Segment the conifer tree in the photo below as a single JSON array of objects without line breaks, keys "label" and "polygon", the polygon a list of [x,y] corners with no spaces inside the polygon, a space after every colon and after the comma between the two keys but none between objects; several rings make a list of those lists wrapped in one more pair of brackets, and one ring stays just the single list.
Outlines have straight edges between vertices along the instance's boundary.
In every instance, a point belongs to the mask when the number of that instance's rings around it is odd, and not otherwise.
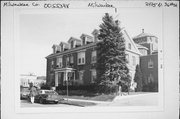
[{"label": "conifer tree", "polygon": [[142,73],[140,69],[139,65],[136,65],[136,70],[134,80],[137,84],[137,86],[135,90],[136,91],[138,91],[136,92],[142,91],[143,85],[143,80],[142,82],[143,77],[142,79]]},{"label": "conifer tree", "polygon": [[119,25],[119,21],[116,21],[112,19],[114,18],[107,13],[106,13],[104,17],[102,18],[103,22],[104,23],[100,24],[100,32],[98,36],[99,41],[100,40],[97,44],[97,48],[98,54],[97,60],[98,80],[99,78],[98,83],[102,84],[109,85],[115,84],[116,85],[120,83],[125,85],[127,81],[125,80],[128,75],[129,70],[128,69],[126,63],[127,65],[127,61],[125,55],[125,42],[123,37],[122,36],[121,29]]}]

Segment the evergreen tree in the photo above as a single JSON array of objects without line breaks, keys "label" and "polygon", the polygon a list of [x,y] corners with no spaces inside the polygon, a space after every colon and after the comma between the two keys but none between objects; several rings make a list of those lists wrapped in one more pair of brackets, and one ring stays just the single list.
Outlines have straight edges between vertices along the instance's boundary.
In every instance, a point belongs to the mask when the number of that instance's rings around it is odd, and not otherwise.
[{"label": "evergreen tree", "polygon": [[108,85],[116,85],[118,84],[125,85],[127,81],[125,80],[127,76],[129,71],[126,64],[127,64],[127,61],[125,55],[125,42],[123,37],[122,36],[121,29],[119,26],[119,21],[114,21],[112,16],[110,16],[107,12],[103,18],[102,17],[103,22],[100,26],[100,34],[98,35],[98,39],[101,40],[97,43],[97,47],[98,55],[97,60],[98,80],[99,78],[98,83]]},{"label": "evergreen tree", "polygon": [[143,85],[143,79],[142,81],[143,77],[142,79],[142,73],[138,64],[136,67],[136,70],[134,80],[137,84],[136,90],[137,92],[142,91]]}]

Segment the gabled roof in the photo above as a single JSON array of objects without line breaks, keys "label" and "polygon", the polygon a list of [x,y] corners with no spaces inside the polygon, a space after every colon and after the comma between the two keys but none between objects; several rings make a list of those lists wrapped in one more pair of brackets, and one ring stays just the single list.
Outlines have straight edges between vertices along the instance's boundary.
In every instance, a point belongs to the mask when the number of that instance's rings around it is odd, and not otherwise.
[{"label": "gabled roof", "polygon": [[60,42],[59,46],[60,45],[62,44],[66,47],[64,48],[69,48],[69,45],[68,44],[64,42]]},{"label": "gabled roof", "polygon": [[80,37],[81,39],[84,35],[85,37],[94,38],[91,36],[83,33]]},{"label": "gabled roof", "polygon": [[72,40],[76,40],[77,42],[81,42],[81,40],[74,37],[70,37],[70,39],[68,41],[69,44]]},{"label": "gabled roof", "polygon": [[[132,39],[127,32],[125,28],[122,28],[121,32],[122,32],[124,39],[126,35],[127,40],[126,38],[125,41],[128,40],[132,45],[134,49],[135,50],[131,50],[131,52],[133,52],[140,55],[140,53],[137,47]],[[125,50],[129,51],[128,49]]]},{"label": "gabled roof", "polygon": [[54,47],[58,47],[60,45],[54,44],[53,43],[52,49]]},{"label": "gabled roof", "polygon": [[94,29],[92,33],[90,34],[94,34],[93,35],[100,32],[98,31],[100,30]]}]

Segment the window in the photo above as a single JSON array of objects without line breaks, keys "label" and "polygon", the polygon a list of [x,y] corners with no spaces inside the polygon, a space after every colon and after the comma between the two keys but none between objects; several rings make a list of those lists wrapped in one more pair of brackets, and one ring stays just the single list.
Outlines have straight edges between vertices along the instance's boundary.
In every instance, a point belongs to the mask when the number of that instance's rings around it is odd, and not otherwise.
[{"label": "window", "polygon": [[92,51],[92,53],[91,62],[94,63],[96,62],[96,51]]},{"label": "window", "polygon": [[58,68],[62,68],[62,57],[58,57],[57,60],[57,64],[56,64]]},{"label": "window", "polygon": [[83,45],[85,45],[85,37],[83,37],[82,41],[83,39]]},{"label": "window", "polygon": [[61,44],[61,51],[64,51],[63,44]]},{"label": "window", "polygon": [[75,47],[74,46],[74,41],[71,41],[71,48]]},{"label": "window", "polygon": [[78,55],[78,65],[85,64],[85,52],[79,52]]},{"label": "window", "polygon": [[126,54],[126,58],[128,64],[129,62],[129,54]]},{"label": "window", "polygon": [[94,68],[91,72],[91,83],[95,83],[94,82],[96,79],[96,70]]},{"label": "window", "polygon": [[83,80],[83,77],[84,71],[79,71],[79,80]]},{"label": "window", "polygon": [[51,64],[51,71],[54,67],[54,61],[52,59]]},{"label": "window", "polygon": [[74,59],[72,54],[70,57],[70,63],[74,63]]},{"label": "window", "polygon": [[137,65],[136,64],[136,60],[135,56],[132,56],[133,62],[133,66]]},{"label": "window", "polygon": [[132,50],[131,49],[131,45],[132,44],[128,43],[128,49]]},{"label": "window", "polygon": [[70,57],[68,55],[66,58],[66,66],[67,68],[70,64]]},{"label": "window", "polygon": [[78,64],[82,63],[81,62],[81,58],[78,59]]},{"label": "window", "polygon": [[86,63],[85,62],[85,60],[83,56],[82,58],[82,64]]},{"label": "window", "polygon": [[153,68],[153,61],[150,59],[148,62],[148,68]]},{"label": "window", "polygon": [[148,83],[154,82],[154,79],[152,74],[150,74],[148,78]]}]

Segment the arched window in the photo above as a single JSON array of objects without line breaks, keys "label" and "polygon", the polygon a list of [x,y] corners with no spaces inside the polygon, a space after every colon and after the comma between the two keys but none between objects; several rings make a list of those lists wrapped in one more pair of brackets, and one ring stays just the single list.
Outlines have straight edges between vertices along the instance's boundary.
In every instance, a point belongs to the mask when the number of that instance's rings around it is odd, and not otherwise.
[{"label": "arched window", "polygon": [[131,49],[131,45],[132,44],[128,43],[128,49],[132,50]]}]

